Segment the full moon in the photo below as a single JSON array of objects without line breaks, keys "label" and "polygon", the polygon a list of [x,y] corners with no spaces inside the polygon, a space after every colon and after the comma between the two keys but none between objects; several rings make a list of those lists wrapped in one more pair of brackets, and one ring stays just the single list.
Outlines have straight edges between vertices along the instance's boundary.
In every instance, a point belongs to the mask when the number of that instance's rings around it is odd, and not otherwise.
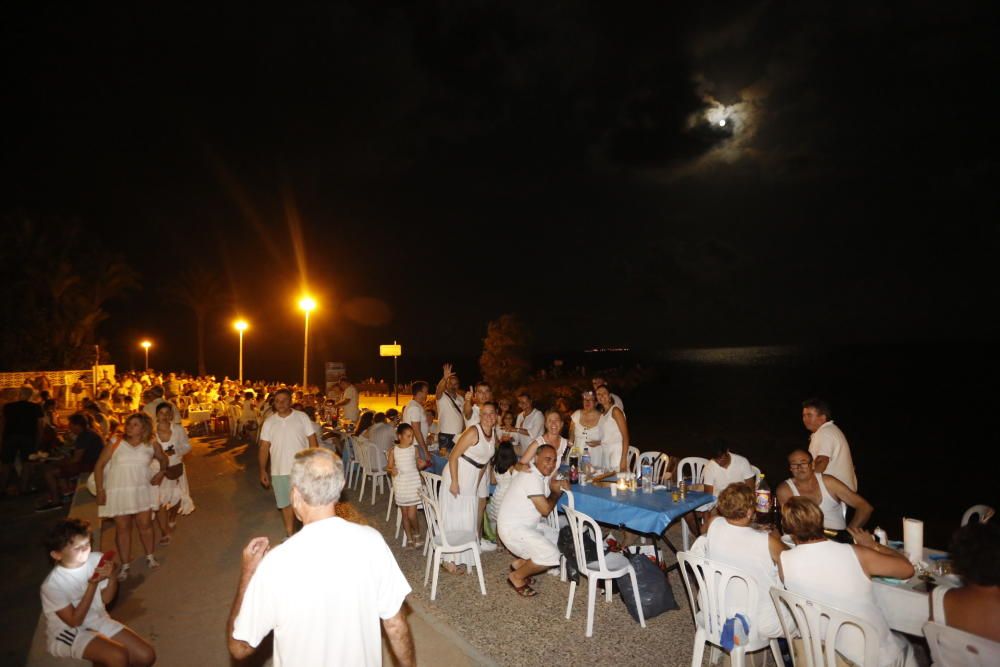
[{"label": "full moon", "polygon": [[723,128],[726,124],[726,120],[724,119],[722,119],[718,121],[718,125]]}]

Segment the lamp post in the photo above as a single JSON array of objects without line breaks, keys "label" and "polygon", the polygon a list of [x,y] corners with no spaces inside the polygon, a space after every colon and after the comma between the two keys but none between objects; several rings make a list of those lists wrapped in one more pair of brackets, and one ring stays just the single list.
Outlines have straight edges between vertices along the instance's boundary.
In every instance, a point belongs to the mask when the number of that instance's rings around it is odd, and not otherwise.
[{"label": "lamp post", "polygon": [[310,312],[316,308],[316,301],[311,297],[307,295],[300,298],[298,305],[301,310],[305,313],[304,328],[304,342],[303,365],[303,379],[302,383],[303,391],[306,391],[308,374],[308,353],[309,331],[309,322]]},{"label": "lamp post", "polygon": [[234,322],[233,326],[239,332],[239,354],[238,358],[239,362],[238,368],[239,368],[238,374],[239,382],[242,386],[243,380],[243,341],[244,331],[248,328],[248,324],[244,319],[239,319]]},{"label": "lamp post", "polygon": [[143,340],[139,345],[144,349],[145,355],[145,368],[148,372],[149,368],[149,350],[152,344],[149,340]]}]

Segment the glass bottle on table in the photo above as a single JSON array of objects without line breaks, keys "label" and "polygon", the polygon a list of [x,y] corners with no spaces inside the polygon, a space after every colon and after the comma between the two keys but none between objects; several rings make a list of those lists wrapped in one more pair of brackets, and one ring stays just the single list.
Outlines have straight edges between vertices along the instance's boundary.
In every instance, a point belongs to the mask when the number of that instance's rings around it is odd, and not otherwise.
[{"label": "glass bottle on table", "polygon": [[755,520],[758,524],[765,525],[769,522],[772,510],[771,503],[771,491],[763,473],[759,473],[755,493]]}]

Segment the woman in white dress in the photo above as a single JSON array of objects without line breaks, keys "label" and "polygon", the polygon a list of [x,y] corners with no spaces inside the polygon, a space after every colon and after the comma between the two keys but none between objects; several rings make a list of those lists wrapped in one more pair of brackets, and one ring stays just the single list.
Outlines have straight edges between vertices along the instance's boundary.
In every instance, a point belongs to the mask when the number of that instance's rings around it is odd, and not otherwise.
[{"label": "woman in white dress", "polygon": [[[183,456],[191,451],[191,446],[186,432],[181,425],[173,423],[173,407],[168,403],[162,403],[156,409],[156,419],[155,438],[168,459],[169,467],[180,466],[181,475],[175,480],[165,476],[160,485],[152,488],[154,500],[153,508],[162,534],[159,544],[166,545],[170,543],[172,534],[175,527],[178,513],[189,514],[194,510],[185,469],[182,462]],[[158,469],[158,462],[150,462],[150,474],[154,476]]]},{"label": "woman in white dress", "polygon": [[[497,408],[493,402],[486,402],[480,405],[480,422],[464,430],[450,454],[448,464],[442,472],[442,492],[439,500],[442,514],[442,528],[446,531],[463,531],[481,534],[486,502],[488,497],[489,463],[494,455],[496,447],[496,434]],[[449,573],[464,574],[475,561],[470,551],[460,553],[444,555],[442,565]]]},{"label": "woman in white dress", "polygon": [[[96,463],[94,473],[99,517],[114,519],[116,528],[116,543],[122,564],[118,577],[121,582],[127,578],[131,560],[131,538],[133,519],[137,525],[141,543],[145,551],[148,567],[154,568],[159,566],[154,557],[154,536],[151,511],[155,501],[153,486],[159,485],[165,476],[168,460],[159,444],[153,437],[153,421],[146,413],[136,413],[127,418],[124,438],[105,447]],[[154,457],[160,464],[160,470],[150,478],[150,463]]]},{"label": "woman in white dress", "polygon": [[411,546],[417,548],[423,546],[419,533],[417,506],[420,502],[419,492],[421,485],[421,480],[419,470],[424,461],[416,456],[417,450],[414,444],[414,431],[410,424],[401,424],[396,430],[398,443],[388,451],[387,462],[387,470],[392,477],[394,501],[402,513],[404,531]]},{"label": "woman in white dress", "polygon": [[563,425],[562,415],[554,410],[549,410],[545,416],[545,431],[533,441],[529,445],[520,459],[520,464],[529,465],[533,462],[536,451],[541,445],[548,444],[556,450],[557,456],[556,460],[558,465],[568,447],[568,441],[560,435]]},{"label": "woman in white dress", "polygon": [[[596,408],[597,400],[594,392],[587,390],[582,395],[582,408],[573,412],[570,417],[569,434],[569,440],[581,453],[587,449],[599,448],[602,435],[601,425],[602,413]],[[599,452],[595,449],[591,453],[592,459],[596,459]],[[598,462],[594,461],[595,467]]]},{"label": "woman in white dress", "polygon": [[607,385],[601,385],[595,392],[599,403],[604,409],[604,413],[601,418],[601,429],[602,433],[601,444],[598,448],[598,456],[594,457],[601,461],[600,467],[624,472],[628,471],[627,460],[628,449],[630,444],[628,429],[624,413],[621,409],[615,405],[610,389]]}]

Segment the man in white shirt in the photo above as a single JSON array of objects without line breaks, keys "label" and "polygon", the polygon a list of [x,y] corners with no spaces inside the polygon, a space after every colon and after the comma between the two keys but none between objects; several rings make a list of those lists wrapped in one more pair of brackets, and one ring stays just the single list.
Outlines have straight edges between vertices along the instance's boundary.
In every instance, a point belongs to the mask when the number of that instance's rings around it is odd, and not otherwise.
[{"label": "man in white shirt", "polygon": [[466,423],[466,428],[473,426],[480,423],[480,406],[488,402],[492,402],[493,398],[491,387],[487,382],[481,381],[475,387],[474,393],[471,387],[467,393],[464,400],[463,411]]},{"label": "man in white shirt", "polygon": [[518,557],[512,564],[508,580],[509,585],[522,597],[534,597],[537,593],[531,586],[533,576],[560,564],[560,554],[556,544],[558,533],[554,530],[543,530],[538,524],[554,510],[563,492],[569,486],[566,481],[553,478],[546,484],[545,478],[553,474],[556,468],[556,450],[548,444],[542,444],[536,451],[534,465],[527,470],[516,474],[510,484],[500,507],[497,518],[498,534],[506,548]]},{"label": "man in white shirt", "polygon": [[[417,381],[411,384],[413,396],[411,400],[404,408],[401,422],[409,424],[413,429],[420,456],[427,462],[431,462],[427,440],[426,415],[423,407],[428,395],[429,389],[428,383],[424,381]],[[433,447],[436,451],[436,442]]]},{"label": "man in white shirt", "polygon": [[465,418],[463,412],[465,399],[459,392],[459,378],[453,371],[452,364],[443,364],[443,375],[436,388],[436,398],[439,428],[438,446],[450,449],[459,435],[465,430]]},{"label": "man in white shirt", "polygon": [[[596,376],[592,378],[592,385],[595,392],[599,386],[609,386],[606,380],[603,376]],[[624,413],[624,408],[622,400],[616,393],[610,393],[613,403]],[[598,404],[598,409],[601,409]]]},{"label": "man in white shirt", "polygon": [[359,401],[359,397],[357,389],[347,377],[340,378],[339,384],[342,391],[341,398],[336,402],[336,406],[341,409],[342,413],[344,419],[356,424],[360,416]]},{"label": "man in white shirt", "polygon": [[385,413],[380,412],[375,414],[372,425],[362,434],[374,444],[379,454],[379,469],[385,469],[387,462],[387,452],[395,445],[396,432],[395,428],[389,424]]},{"label": "man in white shirt", "polygon": [[[275,496],[276,504],[282,515],[286,535],[291,536],[294,531],[294,515],[290,497],[290,474],[295,455],[303,449],[318,447],[318,442],[312,422],[306,414],[291,408],[291,391],[283,387],[274,394],[274,404],[275,412],[266,419],[261,430],[258,461],[259,465],[260,482],[265,489],[272,488]],[[270,472],[268,472],[268,458],[270,458]]]},{"label": "man in white shirt", "polygon": [[526,451],[529,445],[544,432],[545,420],[543,413],[534,407],[530,395],[525,392],[517,395],[517,401],[520,411],[517,416],[515,424],[516,438],[516,448],[519,455]]},{"label": "man in white shirt", "polygon": [[[730,452],[727,443],[721,439],[717,439],[712,445],[712,449],[709,460],[702,473],[702,481],[705,493],[710,493],[717,497],[730,485],[738,483],[745,484],[751,489],[755,488],[756,479],[750,463],[745,457]],[[715,515],[716,502],[712,501],[700,507],[696,511],[687,513],[684,517],[693,533],[697,535],[707,529],[706,514],[710,512]]]},{"label": "man in white shirt", "polygon": [[381,628],[385,630],[391,649],[399,665],[415,666],[413,639],[401,605],[411,589],[382,536],[372,528],[348,522],[336,516],[335,508],[344,484],[343,468],[336,456],[326,450],[312,449],[296,454],[291,471],[292,505],[304,528],[299,533],[270,551],[268,537],[257,537],[249,542],[242,555],[241,577],[228,622],[227,641],[230,654],[239,661],[249,656],[269,632],[274,632],[274,667],[306,665],[354,665],[376,667],[382,664]]},{"label": "man in white shirt", "polygon": [[842,431],[834,423],[829,405],[822,399],[812,398],[802,402],[802,420],[804,425],[811,434],[808,450],[814,459],[814,468],[816,472],[831,475],[842,481],[851,491],[857,491],[858,485],[849,445]]}]

